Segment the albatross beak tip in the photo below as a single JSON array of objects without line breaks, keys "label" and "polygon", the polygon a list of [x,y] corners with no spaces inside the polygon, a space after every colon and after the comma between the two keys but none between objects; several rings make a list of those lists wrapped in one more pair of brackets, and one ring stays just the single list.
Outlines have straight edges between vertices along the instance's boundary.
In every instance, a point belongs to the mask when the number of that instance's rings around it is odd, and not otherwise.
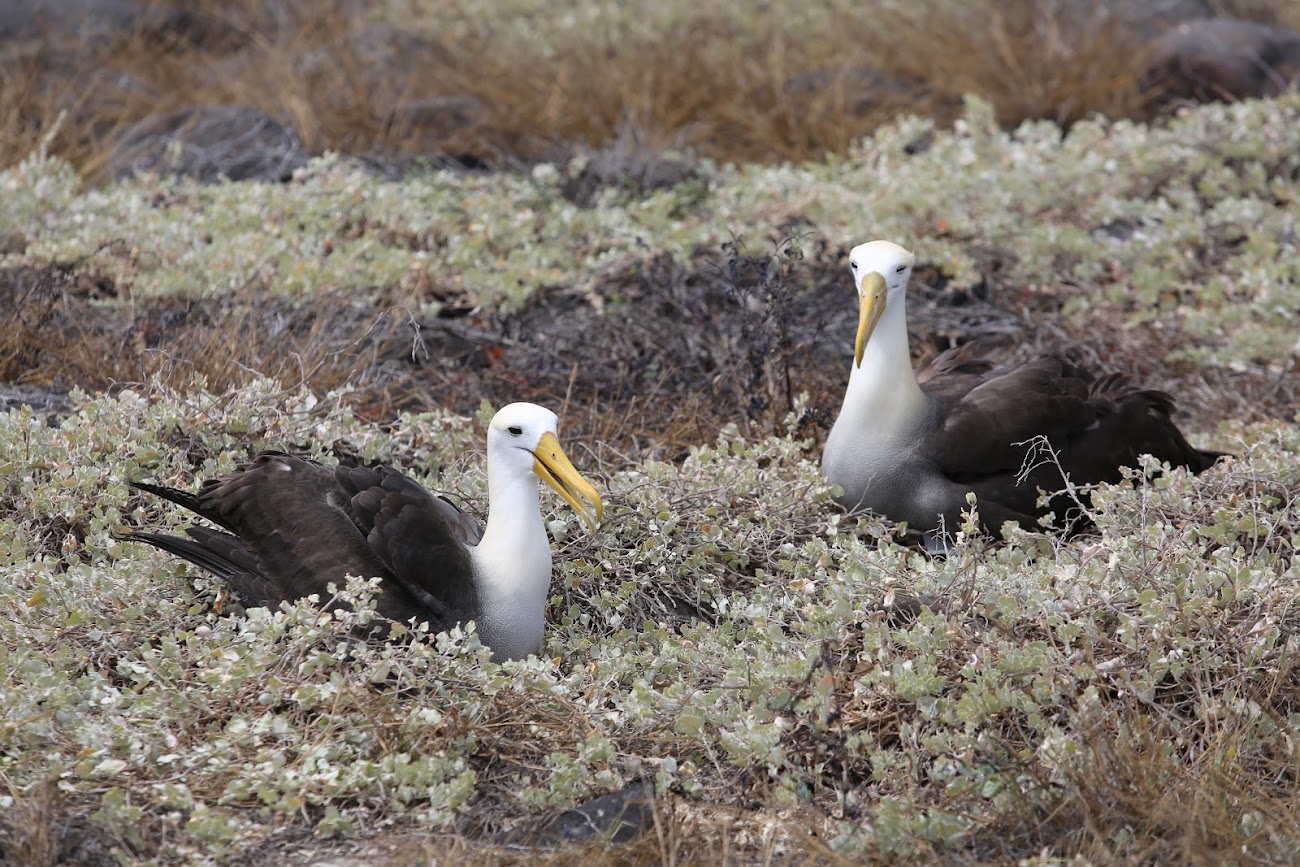
[{"label": "albatross beak tip", "polygon": [[[593,533],[597,530],[604,514],[603,502],[597,490],[574,467],[552,434],[546,433],[535,454],[536,460],[534,471],[578,513]],[[594,506],[595,515],[594,520],[584,501]]]},{"label": "albatross beak tip", "polygon": [[[604,512],[603,501],[593,487],[587,485],[587,489],[573,488],[568,492],[556,489],[570,504],[579,515],[591,533],[597,532],[604,519]],[[589,510],[583,500],[592,505],[594,510]]]}]

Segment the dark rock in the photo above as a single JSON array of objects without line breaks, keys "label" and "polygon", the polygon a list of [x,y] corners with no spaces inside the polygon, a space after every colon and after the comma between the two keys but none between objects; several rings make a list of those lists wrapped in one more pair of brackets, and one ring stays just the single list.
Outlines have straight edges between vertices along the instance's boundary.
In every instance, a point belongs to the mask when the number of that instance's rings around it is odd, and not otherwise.
[{"label": "dark rock", "polygon": [[214,182],[222,178],[233,180],[285,181],[309,159],[296,132],[258,109],[245,106],[223,105],[191,108],[145,118],[124,131],[107,163],[106,174],[115,180],[141,172],[189,176],[205,182]]},{"label": "dark rock", "polygon": [[928,595],[912,596],[900,593],[886,599],[879,607],[869,611],[868,615],[873,619],[882,619],[892,628],[904,628],[910,626],[927,610],[937,613],[942,613],[948,610],[947,604],[939,597]]},{"label": "dark rock", "polygon": [[1159,220],[1153,220],[1143,217],[1134,218],[1122,216],[1093,227],[1089,232],[1090,236],[1096,239],[1107,239],[1119,242],[1126,242],[1136,237],[1143,237],[1148,227],[1158,224]]},{"label": "dark rock", "polygon": [[1143,82],[1156,105],[1185,99],[1202,102],[1277,96],[1300,79],[1300,33],[1242,20],[1219,18],[1205,18],[1185,22],[1169,30],[1154,43]]},{"label": "dark rock", "polygon": [[6,412],[24,406],[29,406],[37,415],[44,415],[53,420],[70,415],[74,408],[68,394],[49,390],[36,386],[0,382],[0,412]]},{"label": "dark rock", "polygon": [[642,780],[609,794],[599,797],[580,805],[526,821],[498,838],[497,843],[514,846],[554,846],[600,839],[606,842],[625,842],[655,826],[654,786],[652,781]]},{"label": "dark rock", "polygon": [[143,37],[155,43],[176,42],[194,46],[234,48],[246,41],[235,27],[213,17],[196,14],[180,3],[173,5],[145,0],[4,0],[0,5],[0,42],[11,40],[38,40],[44,44],[94,50],[133,36]]},{"label": "dark rock", "polygon": [[932,147],[934,140],[934,134],[933,130],[928,130],[903,146],[903,151],[908,155],[917,155],[925,153]]},{"label": "dark rock", "polygon": [[130,30],[137,26],[147,13],[148,4],[131,0],[8,0],[0,4],[0,40],[43,37],[56,38],[61,37],[87,41],[99,41]]}]

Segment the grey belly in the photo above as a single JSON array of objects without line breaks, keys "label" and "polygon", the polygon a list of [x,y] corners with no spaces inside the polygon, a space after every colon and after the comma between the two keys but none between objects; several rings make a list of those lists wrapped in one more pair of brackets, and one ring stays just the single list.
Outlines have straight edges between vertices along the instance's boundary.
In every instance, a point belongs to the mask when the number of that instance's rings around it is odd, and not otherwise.
[{"label": "grey belly", "polygon": [[845,459],[824,461],[823,470],[826,477],[843,488],[843,494],[836,500],[847,509],[854,511],[868,510],[897,522],[904,521],[912,528],[921,531],[933,531],[939,526],[941,514],[958,513],[964,500],[959,491],[954,493],[955,486],[930,463],[916,458],[893,453],[888,455],[858,455],[856,460]]}]

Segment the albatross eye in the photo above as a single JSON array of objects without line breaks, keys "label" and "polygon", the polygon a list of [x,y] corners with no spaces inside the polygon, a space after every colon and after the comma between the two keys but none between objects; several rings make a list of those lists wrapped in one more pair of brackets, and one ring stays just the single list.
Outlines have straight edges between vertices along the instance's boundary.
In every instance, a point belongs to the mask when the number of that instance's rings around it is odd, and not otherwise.
[{"label": "albatross eye", "polygon": [[510,426],[507,431],[513,436],[519,437],[522,433],[522,428],[519,426]]},{"label": "albatross eye", "polygon": [[902,273],[906,270],[907,266],[905,265],[901,265],[896,268],[896,273]]}]

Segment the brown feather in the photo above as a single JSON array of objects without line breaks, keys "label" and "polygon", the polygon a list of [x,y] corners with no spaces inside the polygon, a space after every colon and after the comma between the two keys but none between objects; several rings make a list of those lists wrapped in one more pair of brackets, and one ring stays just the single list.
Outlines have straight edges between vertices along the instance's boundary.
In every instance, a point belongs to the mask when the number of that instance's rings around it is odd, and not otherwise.
[{"label": "brown feather", "polygon": [[377,613],[394,622],[427,622],[435,632],[472,618],[479,609],[467,551],[483,536],[480,525],[445,498],[435,496],[394,469],[339,468],[332,470],[308,459],[266,451],[247,466],[227,476],[203,482],[197,494],[141,482],[133,485],[183,506],[224,529],[225,533],[198,525],[185,528],[188,538],[141,532],[126,535],[177,555],[227,581],[246,605],[271,607],[314,594],[327,599],[330,582],[341,588],[349,575],[381,578],[376,603]]},{"label": "brown feather", "polygon": [[1036,525],[1037,518],[1052,510],[1060,526],[1076,529],[1083,525],[1077,503],[1067,494],[1055,496],[1046,507],[1038,506],[1039,491],[1060,492],[1070,483],[1079,487],[1122,480],[1121,467],[1137,467],[1140,454],[1150,454],[1174,467],[1186,467],[1196,474],[1213,465],[1223,453],[1192,448],[1172,420],[1173,398],[1162,392],[1138,388],[1124,374],[1110,373],[1100,377],[1058,355],[1046,355],[1013,369],[997,367],[990,362],[971,358],[948,360],[918,379],[924,393],[936,403],[942,423],[929,432],[919,448],[945,476],[976,494],[985,527],[996,536],[1005,520],[1015,519],[1028,528]]}]

